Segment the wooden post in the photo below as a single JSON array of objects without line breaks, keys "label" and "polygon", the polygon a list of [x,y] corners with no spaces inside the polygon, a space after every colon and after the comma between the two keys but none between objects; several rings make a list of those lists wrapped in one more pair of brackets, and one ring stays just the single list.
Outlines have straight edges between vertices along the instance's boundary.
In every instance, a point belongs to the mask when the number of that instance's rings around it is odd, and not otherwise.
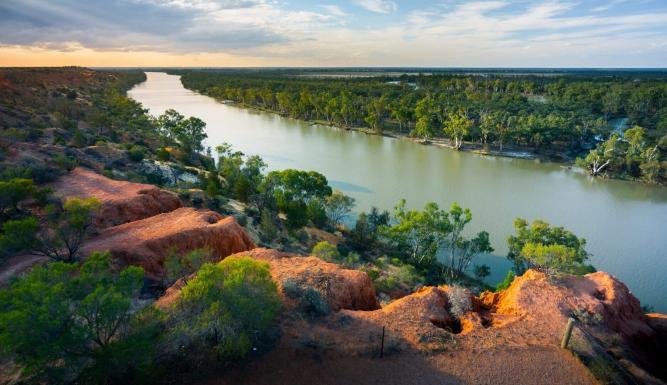
[{"label": "wooden post", "polygon": [[568,320],[561,343],[561,348],[566,349],[567,349],[571,335],[575,320],[574,319],[570,317]]},{"label": "wooden post", "polygon": [[383,326],[382,333],[381,341],[381,345],[380,358],[383,358],[384,347],[385,333],[385,326]]}]

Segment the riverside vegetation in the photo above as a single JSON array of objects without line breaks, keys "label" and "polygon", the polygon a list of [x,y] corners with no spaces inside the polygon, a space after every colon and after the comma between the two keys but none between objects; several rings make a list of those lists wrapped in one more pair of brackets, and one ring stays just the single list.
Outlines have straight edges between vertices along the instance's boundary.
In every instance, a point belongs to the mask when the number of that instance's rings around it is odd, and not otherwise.
[{"label": "riverside vegetation", "polygon": [[[229,199],[241,201],[245,209],[235,213],[240,223],[256,230],[265,244],[286,250],[303,250],[309,237],[305,226],[339,233],[342,240],[337,246],[327,242],[317,242],[311,253],[323,259],[367,272],[379,293],[390,296],[402,290],[409,294],[416,286],[445,284],[466,286],[477,292],[488,287],[482,280],[489,272],[488,267],[474,265],[476,255],[492,251],[487,231],[468,236],[465,229],[473,214],[454,202],[448,210],[430,202],[422,209],[409,209],[404,201],[399,202],[392,213],[376,209],[360,213],[350,229],[341,224],[354,208],[354,200],[329,186],[326,177],[314,171],[288,170],[265,172],[266,164],[258,156],[247,156],[223,143],[215,149],[218,162],[213,161],[212,150],[203,149],[204,123],[195,117],[187,118],[172,110],[159,117],[150,117],[140,105],[123,95],[129,86],[144,79],[140,72],[101,72],[72,68],[41,70],[3,70],[0,75],[11,87],[3,87],[0,120],[0,222],[0,261],[32,253],[49,257],[52,261],[36,267],[0,291],[0,345],[5,358],[21,368],[21,377],[30,382],[130,383],[179,382],[204,370],[223,368],[247,356],[254,347],[269,348],[275,339],[274,327],[282,304],[266,264],[247,257],[231,257],[215,265],[204,250],[168,256],[163,288],[184,277],[182,293],[174,307],[161,311],[150,304],[156,295],[146,288],[143,269],[131,266],[118,271],[107,253],[81,255],[80,246],[95,230],[91,224],[100,202],[90,199],[72,199],[60,203],[44,185],[80,163],[93,162],[84,150],[125,154],[130,161],[118,161],[104,171],[108,176],[165,185],[163,175],[138,166],[146,162],[189,170],[198,176],[188,189],[171,186],[188,203],[227,213]],[[560,227],[517,219],[508,243],[517,275],[529,267],[554,275],[590,273],[584,240]],[[44,158],[16,158],[15,150],[37,153],[45,147]],[[507,275],[505,287],[514,275]]]},{"label": "riverside vegetation", "polygon": [[[319,123],[349,128],[367,127],[369,132],[413,137],[424,142],[444,139],[454,149],[470,149],[504,155],[529,152],[560,161],[574,161],[592,175],[645,181],[649,183],[664,184],[667,180],[667,82],[654,74],[614,72],[551,75],[502,73],[477,75],[434,73],[427,76],[421,74],[385,75],[358,77],[314,76],[305,71],[287,70],[206,70],[171,70],[180,75],[185,87],[211,97]],[[631,127],[624,134],[625,124]]]}]

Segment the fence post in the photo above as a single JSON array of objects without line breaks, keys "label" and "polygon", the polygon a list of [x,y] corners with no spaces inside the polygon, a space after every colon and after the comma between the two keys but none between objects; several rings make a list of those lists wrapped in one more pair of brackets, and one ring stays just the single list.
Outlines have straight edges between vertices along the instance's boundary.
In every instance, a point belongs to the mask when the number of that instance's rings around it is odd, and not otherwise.
[{"label": "fence post", "polygon": [[571,316],[568,320],[562,339],[561,344],[561,348],[566,349],[567,349],[571,335],[575,320]]},{"label": "fence post", "polygon": [[385,331],[385,326],[383,326],[382,330],[381,345],[380,358],[383,358],[384,349]]}]

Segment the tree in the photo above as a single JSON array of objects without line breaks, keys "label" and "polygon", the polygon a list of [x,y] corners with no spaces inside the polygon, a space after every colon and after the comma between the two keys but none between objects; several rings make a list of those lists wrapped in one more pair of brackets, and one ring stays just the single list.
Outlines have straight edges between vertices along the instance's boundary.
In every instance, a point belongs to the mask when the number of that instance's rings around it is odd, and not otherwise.
[{"label": "tree", "polygon": [[25,368],[28,373],[44,377],[51,382],[58,382],[76,375],[81,368],[91,364],[90,360],[102,351],[111,347],[129,335],[128,324],[133,315],[132,304],[138,297],[139,291],[143,284],[143,269],[136,267],[129,267],[118,273],[113,272],[108,253],[95,253],[82,265],[53,262],[33,269],[24,277],[12,283],[8,289],[0,291],[0,348]]},{"label": "tree", "polygon": [[421,137],[425,141],[432,137],[433,135],[430,124],[430,120],[426,117],[421,117],[417,120],[414,131],[414,136]]},{"label": "tree", "polygon": [[[288,227],[293,228],[298,228],[306,225],[308,220],[317,218],[309,218],[309,205],[313,200],[320,204],[328,197],[332,194],[332,189],[328,185],[326,177],[314,171],[309,172],[290,169],[280,171],[273,171],[269,173],[260,186],[260,190],[271,195],[278,209],[282,211],[286,214]],[[320,214],[320,212],[313,204],[310,211],[311,215]]]},{"label": "tree", "polygon": [[474,122],[470,119],[463,113],[459,112],[460,113],[453,113],[449,114],[443,128],[443,132],[453,140],[455,149],[460,149],[462,145],[463,139],[466,136],[470,134],[470,130],[473,126]]},{"label": "tree", "polygon": [[529,225],[525,219],[517,218],[514,223],[515,235],[509,236],[507,241],[509,250],[507,258],[514,263],[514,269],[517,274],[521,274],[528,268],[534,268],[552,273],[557,272],[563,272],[574,273],[587,270],[583,263],[588,259],[589,254],[585,249],[586,242],[584,238],[579,238],[571,232],[561,227],[552,226],[542,220],[535,220]]},{"label": "tree", "polygon": [[388,211],[380,212],[376,207],[372,207],[370,213],[366,214],[365,212],[360,213],[354,227],[350,233],[350,239],[351,247],[357,251],[364,252],[371,250],[377,247],[380,230],[389,224],[390,219],[390,215]]},{"label": "tree", "polygon": [[198,366],[219,363],[225,360],[245,356],[261,339],[266,331],[275,321],[281,306],[276,286],[271,277],[268,264],[248,257],[229,257],[217,264],[204,264],[195,277],[184,286],[177,301],[169,311],[167,323],[169,327],[166,344],[166,348],[169,353]]},{"label": "tree", "polygon": [[475,277],[479,280],[482,281],[491,274],[490,268],[489,266],[484,264],[485,265],[474,265],[474,269],[473,269]]},{"label": "tree", "polygon": [[47,207],[47,222],[37,236],[37,240],[34,246],[34,252],[48,257],[56,261],[73,262],[78,258],[78,253],[85,239],[94,230],[93,219],[100,206],[99,201],[95,198],[69,198],[60,210],[53,206]]},{"label": "tree", "polygon": [[335,228],[337,227],[343,219],[349,215],[355,204],[355,199],[344,194],[340,190],[335,190],[330,196],[326,198],[326,210],[328,218]]},{"label": "tree", "polygon": [[490,253],[494,249],[490,246],[489,235],[486,231],[479,232],[473,239],[468,239],[463,236],[464,227],[472,220],[472,215],[469,209],[463,209],[457,203],[453,203],[448,214],[450,225],[450,229],[445,241],[445,246],[449,252],[449,265],[448,274],[450,281],[456,281],[466,270],[474,257],[480,253]]},{"label": "tree", "polygon": [[180,144],[184,152],[191,158],[195,153],[204,151],[203,142],[207,137],[205,131],[206,123],[195,117],[186,118],[175,110],[169,109],[164,114],[157,118],[156,123],[160,132],[167,138]]},{"label": "tree", "polygon": [[33,196],[38,192],[38,188],[34,184],[33,180],[22,178],[14,178],[6,181],[0,181],[0,216],[10,215],[12,211],[13,213],[20,212],[19,203]]},{"label": "tree", "polygon": [[207,137],[205,131],[206,123],[195,117],[191,117],[182,121],[177,127],[174,135],[183,148],[184,152],[191,156],[196,153],[204,151],[203,142]]},{"label": "tree", "polygon": [[34,246],[37,240],[36,235],[39,230],[39,223],[35,217],[28,217],[17,220],[10,220],[2,224],[2,231],[0,234],[0,257],[3,257],[12,253],[27,250],[31,250]]},{"label": "tree", "polygon": [[278,236],[279,230],[275,222],[274,216],[268,208],[264,208],[261,212],[261,216],[259,225],[260,235],[262,239],[267,242],[272,242]]},{"label": "tree", "polygon": [[643,147],[646,134],[646,130],[642,127],[638,126],[633,127],[628,129],[624,132],[623,138],[629,143],[628,155],[638,155],[641,151]]},{"label": "tree", "polygon": [[401,200],[394,210],[394,218],[397,222],[386,229],[385,234],[398,250],[404,250],[411,262],[420,267],[429,267],[437,263],[437,253],[451,230],[451,225],[446,211],[440,209],[437,204],[432,202],[425,205],[423,211],[406,209],[406,200]]}]

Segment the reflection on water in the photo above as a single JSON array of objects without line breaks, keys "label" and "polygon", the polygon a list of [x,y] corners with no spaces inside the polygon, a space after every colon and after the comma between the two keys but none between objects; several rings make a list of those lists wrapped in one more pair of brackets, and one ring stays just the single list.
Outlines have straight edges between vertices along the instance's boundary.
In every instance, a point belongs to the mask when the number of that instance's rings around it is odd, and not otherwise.
[{"label": "reflection on water", "polygon": [[[261,155],[272,169],[294,168],[320,171],[337,187],[355,198],[358,210],[367,210],[372,206],[390,210],[403,197],[411,207],[420,207],[430,200],[446,207],[454,200],[473,211],[473,219],[470,231],[488,230],[497,256],[507,253],[505,240],[513,231],[513,218],[543,219],[553,224],[564,226],[587,239],[594,266],[620,277],[643,301],[663,311],[667,311],[667,217],[667,189],[630,182],[595,179],[557,164],[537,161],[484,156],[420,145],[410,142],[309,124],[273,114],[233,107],[184,89],[177,76],[149,72],[147,82],[134,88],[128,93],[155,114],[160,114],[168,108],[174,108],[184,115],[198,116],[207,122],[208,144],[213,147],[223,142],[229,142],[238,150],[250,155]],[[504,259],[490,256],[483,260],[494,268],[492,279],[500,279],[508,265]]]},{"label": "reflection on water", "polygon": [[366,187],[354,184],[341,181],[333,180],[328,180],[329,184],[332,188],[341,190],[348,193],[350,192],[365,193],[372,193],[372,191]]}]

